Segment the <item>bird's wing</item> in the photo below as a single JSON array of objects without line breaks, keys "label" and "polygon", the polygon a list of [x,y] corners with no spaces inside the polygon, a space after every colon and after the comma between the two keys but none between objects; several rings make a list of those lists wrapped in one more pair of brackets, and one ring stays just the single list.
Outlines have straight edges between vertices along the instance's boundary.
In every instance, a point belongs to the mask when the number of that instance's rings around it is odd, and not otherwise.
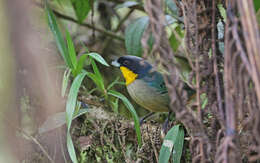
[{"label": "bird's wing", "polygon": [[162,74],[156,71],[154,71],[149,73],[144,77],[144,81],[146,81],[149,85],[150,86],[154,88],[156,88],[154,89],[160,93],[160,94],[164,94],[168,93],[168,91],[165,84]]}]

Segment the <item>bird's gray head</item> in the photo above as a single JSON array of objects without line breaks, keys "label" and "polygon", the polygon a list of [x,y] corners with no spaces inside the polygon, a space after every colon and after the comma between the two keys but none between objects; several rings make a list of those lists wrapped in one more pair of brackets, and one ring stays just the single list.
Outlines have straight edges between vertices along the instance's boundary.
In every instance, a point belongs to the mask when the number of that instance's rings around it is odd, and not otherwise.
[{"label": "bird's gray head", "polygon": [[117,67],[124,67],[136,74],[137,74],[139,78],[146,74],[152,67],[152,65],[142,58],[140,57],[135,56],[131,56],[127,55],[129,56],[123,56],[112,62],[112,66],[113,65]]}]

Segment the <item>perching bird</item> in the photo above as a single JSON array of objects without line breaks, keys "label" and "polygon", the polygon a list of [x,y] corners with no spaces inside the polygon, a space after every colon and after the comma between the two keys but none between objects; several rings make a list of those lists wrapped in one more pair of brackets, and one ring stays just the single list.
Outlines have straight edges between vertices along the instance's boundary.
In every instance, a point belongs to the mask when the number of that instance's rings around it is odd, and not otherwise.
[{"label": "perching bird", "polygon": [[[142,58],[134,56],[123,56],[112,62],[113,66],[119,67],[125,79],[125,83],[128,91],[131,96],[139,105],[152,112],[146,116],[142,118],[140,123],[142,123],[144,119],[156,112],[169,112],[170,116],[169,103],[170,101],[167,90],[162,74],[155,70],[152,65]],[[164,130],[167,128],[169,115],[163,126]]]}]

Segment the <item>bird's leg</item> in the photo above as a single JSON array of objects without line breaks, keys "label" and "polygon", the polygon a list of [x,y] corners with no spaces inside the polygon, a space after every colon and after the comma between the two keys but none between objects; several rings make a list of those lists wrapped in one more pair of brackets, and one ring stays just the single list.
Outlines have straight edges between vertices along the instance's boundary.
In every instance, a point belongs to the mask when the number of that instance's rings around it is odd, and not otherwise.
[{"label": "bird's leg", "polygon": [[155,115],[155,112],[151,112],[149,113],[143,117],[141,118],[139,122],[140,122],[140,126],[143,124],[144,120],[153,115],[154,113]]},{"label": "bird's leg", "polygon": [[170,111],[168,114],[168,115],[164,123],[163,122],[162,130],[163,128],[163,133],[166,134],[167,132],[167,130],[169,122],[170,116],[172,112]]}]

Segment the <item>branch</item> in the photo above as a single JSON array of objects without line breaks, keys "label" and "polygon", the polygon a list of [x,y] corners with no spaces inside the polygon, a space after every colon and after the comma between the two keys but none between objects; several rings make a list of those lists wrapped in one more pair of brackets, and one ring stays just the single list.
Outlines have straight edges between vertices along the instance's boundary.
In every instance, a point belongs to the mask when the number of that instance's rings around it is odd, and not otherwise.
[{"label": "branch", "polygon": [[60,13],[57,11],[53,10],[53,13],[58,17],[62,19],[68,20],[75,23],[79,24],[81,27],[82,26],[92,29],[96,30],[97,31],[106,35],[115,39],[117,39],[121,41],[124,41],[124,38],[121,36],[114,34],[113,32],[107,31],[101,28],[93,26],[93,25],[87,23],[83,23],[81,24],[80,25],[77,20],[73,18],[66,15],[64,15]]},{"label": "branch", "polygon": [[[124,41],[124,37],[118,35],[114,33],[103,29],[87,23],[84,23],[80,24],[77,20],[72,17],[65,15],[57,11],[52,9],[53,13],[58,17],[62,19],[70,21],[75,23],[81,26],[88,27],[86,28],[94,29],[94,30],[104,34],[115,39],[122,41]],[[42,8],[43,8],[45,7],[41,4],[36,2],[34,4],[39,7]]]}]

